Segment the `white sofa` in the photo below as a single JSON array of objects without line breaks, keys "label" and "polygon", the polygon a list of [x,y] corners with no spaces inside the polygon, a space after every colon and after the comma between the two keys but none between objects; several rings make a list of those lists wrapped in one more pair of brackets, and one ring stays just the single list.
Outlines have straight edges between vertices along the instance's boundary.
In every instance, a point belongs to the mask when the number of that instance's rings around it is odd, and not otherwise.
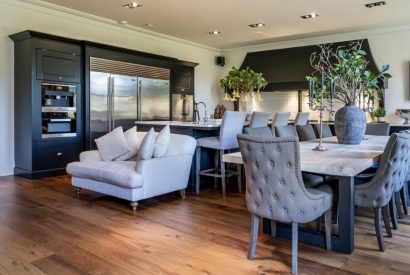
[{"label": "white sofa", "polygon": [[[140,200],[179,190],[184,198],[190,172],[193,156],[196,146],[196,140],[190,136],[174,134],[171,134],[171,139],[169,149],[165,157],[148,159],[136,162],[135,158],[125,161],[102,161],[98,151],[88,151],[80,153],[80,161],[68,164],[66,169],[68,174],[72,175],[72,184],[76,189],[77,195],[79,195],[81,189],[86,189],[131,201],[131,208],[135,211]],[[138,148],[146,132],[138,132]]]}]

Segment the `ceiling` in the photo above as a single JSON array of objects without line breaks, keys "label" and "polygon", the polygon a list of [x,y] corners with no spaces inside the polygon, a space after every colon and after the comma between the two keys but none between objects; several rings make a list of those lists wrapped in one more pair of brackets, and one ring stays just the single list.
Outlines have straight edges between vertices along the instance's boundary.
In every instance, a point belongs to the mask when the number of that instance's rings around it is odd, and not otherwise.
[{"label": "ceiling", "polygon": [[[264,0],[180,0],[176,1],[164,0],[135,0],[143,6],[141,8],[129,9],[121,6],[134,1],[134,0],[43,0],[43,1],[116,21],[126,20],[129,25],[221,49],[286,40],[380,28],[410,25],[410,0],[386,0],[387,5],[370,9],[364,7],[364,4],[376,1],[370,0]],[[321,15],[314,19],[303,20],[299,16],[315,12]],[[267,26],[260,28],[249,28],[249,24],[262,22]],[[221,34],[209,36],[208,31],[219,30]],[[145,24],[152,24],[152,27],[146,27]]]}]

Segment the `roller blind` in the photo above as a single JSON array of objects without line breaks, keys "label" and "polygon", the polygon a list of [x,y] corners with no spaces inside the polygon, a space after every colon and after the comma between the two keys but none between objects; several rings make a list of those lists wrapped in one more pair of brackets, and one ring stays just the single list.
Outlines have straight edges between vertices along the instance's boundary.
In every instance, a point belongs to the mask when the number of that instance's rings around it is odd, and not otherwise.
[{"label": "roller blind", "polygon": [[170,71],[169,69],[150,66],[119,61],[111,60],[100,58],[94,57],[90,57],[90,67],[91,71],[101,72],[114,74],[143,77],[159,79],[166,80],[170,80]]}]

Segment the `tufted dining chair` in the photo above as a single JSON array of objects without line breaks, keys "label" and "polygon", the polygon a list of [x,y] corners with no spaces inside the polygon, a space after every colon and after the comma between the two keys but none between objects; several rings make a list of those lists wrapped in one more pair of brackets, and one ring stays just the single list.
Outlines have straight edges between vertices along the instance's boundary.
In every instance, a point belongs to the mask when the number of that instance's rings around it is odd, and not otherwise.
[{"label": "tufted dining chair", "polygon": [[297,125],[306,125],[308,122],[309,117],[310,113],[308,112],[298,112],[295,119],[294,123],[295,127]]},{"label": "tufted dining chair", "polygon": [[253,259],[258,235],[259,218],[271,219],[271,234],[275,236],[276,222],[292,223],[292,273],[297,274],[298,223],[311,222],[325,214],[326,248],[331,250],[331,218],[332,194],[321,190],[305,188],[302,178],[300,166],[300,155],[298,139],[294,137],[278,138],[267,138],[244,135],[238,135],[239,144],[245,168],[245,173],[247,182],[246,195],[247,208],[252,215],[251,230],[251,237],[248,254],[248,259]]},{"label": "tufted dining chair", "polygon": [[254,128],[265,127],[267,126],[272,115],[270,112],[253,112],[250,120],[249,127]]},{"label": "tufted dining chair", "polygon": [[379,166],[373,178],[368,183],[360,184],[355,186],[355,204],[358,206],[374,209],[374,220],[379,249],[380,251],[384,251],[385,247],[380,222],[381,214],[383,213],[386,230],[389,237],[392,237],[388,215],[388,205],[391,200],[395,190],[398,186],[402,186],[406,176],[410,162],[410,135],[406,133],[395,133],[391,135],[380,160]]},{"label": "tufted dining chair", "polygon": [[367,122],[366,127],[365,135],[387,136],[389,136],[390,128],[390,124],[388,123],[368,123]]},{"label": "tufted dining chair", "polygon": [[[329,124],[323,123],[322,126],[322,138],[332,137],[333,135],[331,130]],[[315,124],[313,125],[315,133],[317,138],[320,138],[320,124]]]},{"label": "tufted dining chair", "polygon": [[314,131],[313,126],[310,124],[307,124],[303,125],[296,125],[296,130],[300,141],[307,141],[316,139],[316,135]]}]

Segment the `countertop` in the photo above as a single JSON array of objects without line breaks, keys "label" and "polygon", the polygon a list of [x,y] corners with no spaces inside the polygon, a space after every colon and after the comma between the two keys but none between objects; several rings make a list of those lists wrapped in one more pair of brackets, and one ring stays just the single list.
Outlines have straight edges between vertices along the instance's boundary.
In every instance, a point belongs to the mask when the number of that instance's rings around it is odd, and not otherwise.
[{"label": "countertop", "polygon": [[135,121],[136,126],[137,125],[145,125],[156,126],[154,125],[163,126],[168,125],[171,127],[180,127],[201,128],[219,128],[221,124],[221,120],[210,120],[206,123],[202,121],[198,123],[191,122],[177,121]]}]

